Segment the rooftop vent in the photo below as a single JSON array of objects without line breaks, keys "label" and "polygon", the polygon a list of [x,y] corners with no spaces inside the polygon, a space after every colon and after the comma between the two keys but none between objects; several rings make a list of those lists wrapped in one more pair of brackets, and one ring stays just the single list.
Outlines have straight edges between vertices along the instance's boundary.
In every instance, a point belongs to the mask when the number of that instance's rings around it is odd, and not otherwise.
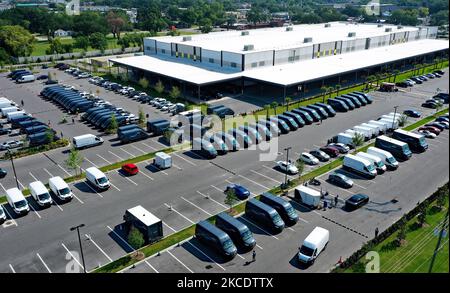
[{"label": "rooftop vent", "polygon": [[183,36],[183,40],[182,38],[183,42],[187,41],[191,41],[192,39],[192,37],[190,36]]},{"label": "rooftop vent", "polygon": [[383,27],[383,24],[378,24],[377,27]]},{"label": "rooftop vent", "polygon": [[331,24],[330,23],[326,23],[325,22],[324,27],[326,27],[326,28],[331,26]]},{"label": "rooftop vent", "polygon": [[249,51],[254,50],[254,45],[244,45],[244,51]]},{"label": "rooftop vent", "polygon": [[392,32],[392,28],[385,28],[385,32]]},{"label": "rooftop vent", "polygon": [[245,36],[249,35],[249,31],[242,31],[241,34],[241,36]]},{"label": "rooftop vent", "polygon": [[293,27],[286,27],[286,31],[293,31]]},{"label": "rooftop vent", "polygon": [[349,32],[348,35],[348,37],[355,37],[356,36],[356,32]]},{"label": "rooftop vent", "polygon": [[312,37],[305,37],[304,39],[304,43],[311,43],[312,41]]},{"label": "rooftop vent", "polygon": [[403,26],[399,25],[398,27],[397,25],[397,29],[403,29]]}]

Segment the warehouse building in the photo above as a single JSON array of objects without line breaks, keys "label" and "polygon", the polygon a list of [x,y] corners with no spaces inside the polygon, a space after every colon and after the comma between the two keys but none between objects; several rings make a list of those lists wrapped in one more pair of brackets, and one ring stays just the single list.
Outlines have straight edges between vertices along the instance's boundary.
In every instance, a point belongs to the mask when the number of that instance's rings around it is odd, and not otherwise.
[{"label": "warehouse building", "polygon": [[110,60],[116,66],[127,72],[131,78],[137,80],[145,76],[152,84],[161,79],[167,88],[176,85],[182,90],[184,96],[189,96],[202,100],[214,98],[217,92],[233,95],[263,95],[269,97],[289,97],[299,98],[314,94],[324,85],[328,86],[338,84],[345,85],[363,81],[368,75],[383,71],[404,70],[416,64],[448,56],[448,41],[436,40],[437,27],[412,27],[381,24],[357,24],[342,22],[332,22],[323,24],[301,25],[244,31],[230,31],[187,36],[148,37],[144,39],[144,55]]}]

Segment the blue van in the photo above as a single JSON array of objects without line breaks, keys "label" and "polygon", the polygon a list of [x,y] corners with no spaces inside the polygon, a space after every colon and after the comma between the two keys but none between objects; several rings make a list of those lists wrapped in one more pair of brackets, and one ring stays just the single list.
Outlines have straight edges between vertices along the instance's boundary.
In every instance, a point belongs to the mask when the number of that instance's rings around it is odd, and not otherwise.
[{"label": "blue van", "polygon": [[335,111],[340,112],[345,112],[349,111],[349,106],[348,108],[347,104],[342,101],[335,99],[331,98],[327,100],[327,102]]},{"label": "blue van", "polygon": [[341,96],[344,98],[350,99],[355,106],[357,108],[361,108],[359,107],[366,105],[362,103],[361,103],[359,99],[353,96],[349,95],[345,95],[347,94]]},{"label": "blue van", "polygon": [[216,251],[221,255],[227,259],[233,259],[237,253],[237,249],[229,235],[222,230],[212,224],[209,221],[205,220],[196,224],[195,232],[195,236],[200,242]]},{"label": "blue van", "polygon": [[299,109],[294,109],[290,111],[299,115],[300,115],[307,125],[311,124],[315,121],[314,120],[309,113],[303,110]]},{"label": "blue van", "polygon": [[293,225],[298,222],[299,217],[290,203],[282,198],[271,193],[267,192],[264,192],[260,197],[260,201],[270,206],[276,210],[279,214],[285,223],[292,225]]},{"label": "blue van", "polygon": [[259,144],[263,139],[259,132],[258,133],[257,129],[247,126],[239,126],[239,130],[243,131],[244,133],[248,135],[255,144]]},{"label": "blue van", "polygon": [[225,212],[222,212],[215,217],[215,225],[222,230],[228,234],[234,243],[238,244],[245,249],[248,250],[252,249],[256,245],[256,241],[253,236],[253,235],[248,226],[243,223]]},{"label": "blue van", "polygon": [[216,150],[217,151],[219,155],[223,155],[227,154],[229,150],[227,145],[221,138],[216,135],[210,135],[206,134],[204,137],[204,139],[210,142]]},{"label": "blue van", "polygon": [[281,134],[281,130],[276,123],[263,119],[257,121],[257,125],[260,125],[266,127],[271,133],[271,137],[278,136]]},{"label": "blue van", "polygon": [[345,98],[338,96],[340,97],[336,97],[333,99],[339,100],[343,102],[347,105],[350,110],[354,110],[356,107],[350,99]]},{"label": "blue van", "polygon": [[260,135],[267,141],[269,141],[272,139],[273,135],[272,133],[267,126],[264,125],[259,123],[253,123],[248,125],[250,127],[257,130]]},{"label": "blue van", "polygon": [[368,104],[371,104],[373,102],[373,98],[369,95],[365,93],[359,92],[354,92],[351,94],[354,94],[364,97],[367,101]]},{"label": "blue van", "polygon": [[306,124],[305,122],[300,115],[293,112],[287,111],[282,114],[284,115],[293,118],[297,124],[301,127],[305,126]]},{"label": "blue van", "polygon": [[299,127],[299,126],[295,121],[294,119],[288,116],[286,116],[281,114],[276,117],[278,118],[286,123],[289,127],[291,131],[294,131],[298,129]]},{"label": "blue van", "polygon": [[284,221],[282,219],[276,210],[270,206],[253,198],[246,202],[245,213],[246,217],[254,221],[258,224],[260,224],[268,228],[273,231],[280,232],[284,229],[285,225]]},{"label": "blue van", "polygon": [[308,105],[307,108],[309,108],[315,111],[316,111],[322,120],[326,119],[330,116],[328,114],[323,108],[313,104],[312,105]]},{"label": "blue van", "polygon": [[320,107],[322,107],[322,109],[323,109],[327,112],[329,117],[334,117],[336,114],[336,112],[330,105],[322,103],[317,103],[314,105],[316,105]]},{"label": "blue van", "polygon": [[239,143],[239,144],[245,148],[246,148],[250,147],[253,143],[252,139],[244,132],[240,130],[233,128],[235,129],[231,129],[228,133],[234,137]]},{"label": "blue van", "polygon": [[215,135],[224,141],[230,151],[237,151],[240,149],[240,145],[238,141],[235,138],[235,137],[227,133],[220,131],[216,133],[215,134]]},{"label": "blue van", "polygon": [[213,159],[217,157],[217,152],[216,150],[211,143],[203,139],[198,138],[194,138],[192,142],[192,152],[196,153],[202,157],[210,159]]},{"label": "blue van", "polygon": [[269,122],[275,123],[279,128],[281,132],[281,133],[286,134],[290,132],[290,128],[287,123],[283,120],[280,119],[276,117],[270,117],[269,120]]}]

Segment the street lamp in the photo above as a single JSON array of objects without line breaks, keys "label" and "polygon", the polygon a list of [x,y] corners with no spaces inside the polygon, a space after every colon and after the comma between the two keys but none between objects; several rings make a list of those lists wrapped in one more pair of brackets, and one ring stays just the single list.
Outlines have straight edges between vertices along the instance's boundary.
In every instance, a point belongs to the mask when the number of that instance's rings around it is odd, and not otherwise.
[{"label": "street lamp", "polygon": [[287,185],[287,176],[288,170],[287,165],[289,162],[289,151],[291,148],[292,147],[288,147],[284,149],[286,152],[286,163],[285,178],[284,186],[286,189]]},{"label": "street lamp", "polygon": [[80,249],[82,261],[83,269],[84,273],[86,273],[86,269],[84,257],[82,246],[81,239],[80,235],[79,228],[81,228],[85,226],[84,224],[80,224],[80,225],[73,227],[70,228],[70,232],[71,231],[77,230],[78,237]]},{"label": "street lamp", "polygon": [[394,131],[394,125],[396,117],[397,109],[399,106],[394,106],[394,115],[392,124],[392,128]]},{"label": "street lamp", "polygon": [[10,158],[14,174],[14,176],[16,183],[17,188],[20,190],[20,189],[17,177],[14,163],[13,158],[13,153],[9,148],[8,151],[7,151]]}]

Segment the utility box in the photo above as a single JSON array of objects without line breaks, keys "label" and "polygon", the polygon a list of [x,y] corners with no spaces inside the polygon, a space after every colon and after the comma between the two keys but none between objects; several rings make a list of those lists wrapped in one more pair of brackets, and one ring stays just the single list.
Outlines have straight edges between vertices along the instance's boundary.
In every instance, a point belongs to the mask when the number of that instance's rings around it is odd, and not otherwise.
[{"label": "utility box", "polygon": [[171,156],[163,152],[159,152],[155,154],[154,165],[158,167],[160,169],[166,169],[171,167],[172,163],[172,161]]},{"label": "utility box", "polygon": [[147,244],[160,240],[163,236],[163,232],[162,221],[144,208],[139,205],[130,209],[126,210],[125,214],[123,218],[129,231],[132,225],[142,233]]}]

